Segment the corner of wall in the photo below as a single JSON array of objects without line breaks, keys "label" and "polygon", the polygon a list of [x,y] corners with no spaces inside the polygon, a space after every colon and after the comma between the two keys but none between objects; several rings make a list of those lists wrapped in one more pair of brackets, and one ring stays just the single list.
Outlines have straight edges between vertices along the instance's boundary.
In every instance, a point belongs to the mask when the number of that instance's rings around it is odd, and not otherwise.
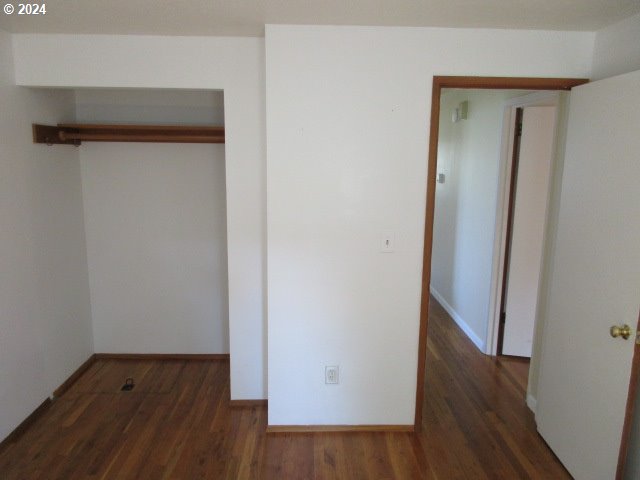
[{"label": "corner of wall", "polygon": [[33,144],[30,133],[33,122],[54,123],[69,120],[73,115],[73,97],[69,91],[20,88],[16,86],[12,64],[15,54],[12,35],[0,31],[0,54],[4,68],[0,74],[0,100],[4,114],[0,120],[0,161],[2,169],[2,191],[12,202],[2,202],[0,215],[6,223],[0,244],[4,267],[9,273],[3,283],[3,308],[0,314],[0,329],[11,341],[0,353],[0,362],[8,374],[4,378],[20,378],[10,384],[0,382],[0,396],[3,400],[3,413],[0,425],[0,436],[7,434],[60,385],[92,352],[92,344],[85,260],[83,256],[84,244],[78,154],[75,150]]},{"label": "corner of wall", "polygon": [[640,14],[636,14],[621,21],[596,31],[594,35],[594,42],[591,73],[594,80],[631,72],[640,69],[640,34]]},{"label": "corner of wall", "polygon": [[483,353],[485,353],[485,341],[478,336],[468,324],[453,308],[435,288],[431,285],[430,292],[461,329],[478,349]]}]

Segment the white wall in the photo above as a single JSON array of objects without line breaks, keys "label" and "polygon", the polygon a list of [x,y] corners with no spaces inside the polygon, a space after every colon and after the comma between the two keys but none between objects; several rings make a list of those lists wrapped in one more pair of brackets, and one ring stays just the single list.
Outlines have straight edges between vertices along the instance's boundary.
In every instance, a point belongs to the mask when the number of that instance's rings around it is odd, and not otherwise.
[{"label": "white wall", "polygon": [[[85,143],[79,148],[82,170],[82,179],[95,351],[125,353],[228,353],[228,309],[224,145],[124,143]],[[154,90],[90,90],[76,91],[76,120],[82,123],[224,124],[222,92],[206,92]]]},{"label": "white wall", "polygon": [[[436,205],[435,209],[431,288],[433,294],[481,351],[485,351],[485,345],[491,294],[494,241],[499,175],[503,113],[505,100],[526,94],[522,91],[496,90],[469,90],[445,89],[441,99],[440,128],[438,150],[438,173],[445,173],[445,183],[436,185]],[[468,119],[454,123],[450,120],[452,111],[462,101],[469,101]]]},{"label": "white wall", "polygon": [[228,301],[224,159],[224,145],[101,143],[84,143],[80,149],[95,351],[113,353],[228,353]]},{"label": "white wall", "polygon": [[265,242],[264,137],[264,40],[259,38],[219,37],[183,37],[84,35],[48,35],[26,34],[13,36],[16,65],[16,81],[17,85],[38,86],[121,88],[148,88],[224,90],[224,104],[226,131],[225,157],[226,165],[230,351],[231,357],[231,398],[236,399],[266,398]]},{"label": "white wall", "polygon": [[[487,75],[589,77],[594,34],[570,32],[351,27],[266,26],[267,83],[267,144],[269,332],[269,424],[412,424],[414,419],[420,293],[431,82],[433,75]],[[396,235],[395,253],[379,253],[380,233],[392,229]],[[341,383],[337,386],[324,385],[324,365],[341,365]]]},{"label": "white wall", "polygon": [[124,124],[129,123],[165,124],[169,122],[176,125],[224,125],[224,95],[222,91],[162,89],[121,89],[79,89],[75,91],[76,107],[76,117],[80,122],[101,121]]},{"label": "white wall", "polygon": [[593,65],[593,79],[600,79],[640,69],[640,13],[607,27],[596,32]]},{"label": "white wall", "polygon": [[33,90],[14,86],[10,35],[0,31],[0,102],[2,113],[0,117],[0,273],[0,428],[0,439],[4,438],[77,369],[93,352],[79,163],[77,150],[72,147],[50,147],[32,144],[31,122],[55,123],[74,119],[73,92]]}]

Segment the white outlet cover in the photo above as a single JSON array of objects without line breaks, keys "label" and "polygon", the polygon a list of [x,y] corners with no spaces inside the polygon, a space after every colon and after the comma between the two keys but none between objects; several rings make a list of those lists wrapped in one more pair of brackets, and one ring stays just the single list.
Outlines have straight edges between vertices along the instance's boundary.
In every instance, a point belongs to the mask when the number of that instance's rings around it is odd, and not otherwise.
[{"label": "white outlet cover", "polygon": [[326,366],[325,369],[325,383],[328,384],[339,384],[339,366]]}]

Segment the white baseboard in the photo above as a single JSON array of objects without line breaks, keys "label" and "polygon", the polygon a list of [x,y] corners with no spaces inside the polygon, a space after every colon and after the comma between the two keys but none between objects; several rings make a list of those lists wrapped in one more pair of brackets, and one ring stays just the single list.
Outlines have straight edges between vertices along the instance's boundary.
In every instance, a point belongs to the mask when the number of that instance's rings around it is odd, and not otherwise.
[{"label": "white baseboard", "polygon": [[432,286],[430,286],[430,292],[447,312],[468,337],[481,352],[485,354],[485,341],[478,337],[464,320],[460,316]]},{"label": "white baseboard", "polygon": [[535,414],[536,412],[537,403],[537,399],[531,395],[527,393],[526,402],[526,403],[530,410]]}]

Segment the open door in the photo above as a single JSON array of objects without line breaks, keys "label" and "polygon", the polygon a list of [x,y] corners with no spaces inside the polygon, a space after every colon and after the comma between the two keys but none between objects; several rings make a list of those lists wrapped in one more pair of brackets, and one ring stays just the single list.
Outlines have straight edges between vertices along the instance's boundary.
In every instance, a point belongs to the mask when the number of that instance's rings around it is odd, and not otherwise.
[{"label": "open door", "polygon": [[502,300],[501,304],[503,327],[500,354],[524,357],[531,357],[544,241],[544,236],[549,190],[549,180],[553,154],[556,111],[556,106],[527,106],[517,116],[521,126],[516,129],[512,170],[511,200],[514,206],[509,209],[509,223],[504,275]]},{"label": "open door", "polygon": [[[571,94],[561,198],[544,330],[536,417],[539,431],[572,475],[579,480],[599,480],[616,478],[623,435],[634,353],[640,294],[640,71],[575,87]],[[610,327],[626,325],[632,327],[633,333],[626,339],[622,336],[612,337]]]}]

